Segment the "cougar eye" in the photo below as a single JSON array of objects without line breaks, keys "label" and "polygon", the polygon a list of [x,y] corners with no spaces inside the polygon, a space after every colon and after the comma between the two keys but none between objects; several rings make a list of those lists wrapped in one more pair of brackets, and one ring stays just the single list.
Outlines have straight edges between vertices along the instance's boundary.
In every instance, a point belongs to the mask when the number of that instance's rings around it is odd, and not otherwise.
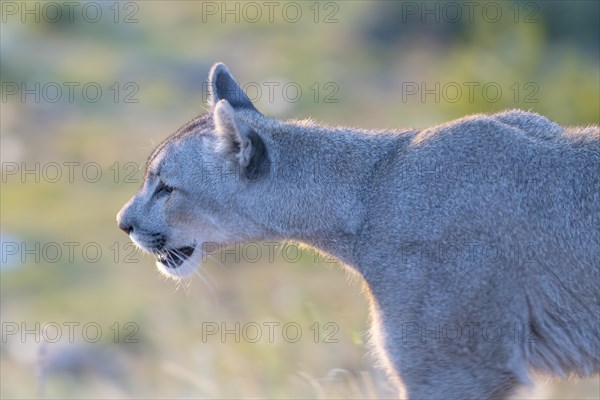
[{"label": "cougar eye", "polygon": [[160,196],[165,195],[169,195],[173,192],[174,188],[167,185],[163,182],[161,181],[159,184],[155,193],[155,195]]}]

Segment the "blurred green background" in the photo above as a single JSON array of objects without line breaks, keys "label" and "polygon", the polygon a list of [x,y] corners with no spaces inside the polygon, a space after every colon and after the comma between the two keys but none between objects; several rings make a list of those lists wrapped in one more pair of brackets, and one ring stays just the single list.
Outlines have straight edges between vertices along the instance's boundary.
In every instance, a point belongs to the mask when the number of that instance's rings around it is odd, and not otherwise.
[{"label": "blurred green background", "polygon": [[[367,305],[358,280],[349,278],[342,268],[305,250],[296,263],[294,247],[278,247],[273,260],[252,261],[254,248],[243,248],[237,253],[218,254],[201,268],[200,274],[178,284],[161,278],[151,257],[137,253],[115,224],[115,214],[141,184],[143,163],[155,145],[185,122],[206,109],[206,79],[211,64],[223,60],[264,113],[281,118],[305,118],[366,128],[424,127],[468,114],[515,108],[532,109],[563,125],[598,124],[600,118],[599,11],[598,1],[482,1],[471,7],[465,2],[226,2],[164,1],[130,2],[2,2],[1,34],[1,233],[2,237],[1,304],[1,398],[231,398],[266,397],[289,398],[383,398],[393,396],[387,381],[369,354]],[[597,398],[600,386],[596,377],[585,380],[550,382],[541,377],[525,398]],[[243,337],[206,333],[214,327],[237,330]],[[263,334],[254,344],[255,332],[257,323]],[[47,322],[47,341],[40,337]]]}]

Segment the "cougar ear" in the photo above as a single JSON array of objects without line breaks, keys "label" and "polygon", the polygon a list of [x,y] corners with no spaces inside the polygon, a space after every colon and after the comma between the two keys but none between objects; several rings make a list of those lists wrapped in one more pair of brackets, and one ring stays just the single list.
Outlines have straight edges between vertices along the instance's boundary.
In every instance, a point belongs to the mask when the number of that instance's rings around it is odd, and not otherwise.
[{"label": "cougar ear", "polygon": [[263,175],[268,171],[269,167],[267,148],[262,138],[247,124],[237,116],[235,111],[227,100],[221,100],[215,105],[213,118],[218,139],[217,151],[220,151],[233,160],[239,165],[243,176],[249,179],[256,179]]},{"label": "cougar ear", "polygon": [[210,102],[212,105],[216,105],[220,100],[227,100],[234,109],[241,108],[256,110],[251,101],[240,86],[235,80],[227,68],[224,63],[216,63],[212,68],[209,74]]}]

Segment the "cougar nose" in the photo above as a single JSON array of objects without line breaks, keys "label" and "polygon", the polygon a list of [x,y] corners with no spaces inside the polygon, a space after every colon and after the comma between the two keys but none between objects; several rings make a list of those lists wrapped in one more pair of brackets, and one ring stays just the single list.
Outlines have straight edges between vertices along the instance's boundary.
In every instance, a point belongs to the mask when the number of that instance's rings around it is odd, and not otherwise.
[{"label": "cougar nose", "polygon": [[124,232],[128,235],[133,231],[133,227],[129,225],[125,224],[121,221],[118,222],[118,227]]},{"label": "cougar nose", "polygon": [[133,226],[129,211],[129,203],[127,203],[119,212],[116,217],[118,226],[120,229],[128,235],[133,231]]}]

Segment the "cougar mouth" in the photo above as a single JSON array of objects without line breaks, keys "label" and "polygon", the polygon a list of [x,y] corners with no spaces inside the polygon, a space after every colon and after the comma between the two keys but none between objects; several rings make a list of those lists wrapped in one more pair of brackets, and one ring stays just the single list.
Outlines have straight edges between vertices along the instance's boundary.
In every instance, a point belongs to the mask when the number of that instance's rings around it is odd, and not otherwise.
[{"label": "cougar mouth", "polygon": [[186,246],[184,247],[166,250],[156,256],[159,262],[168,268],[175,269],[182,265],[194,252],[195,248],[194,246]]}]

